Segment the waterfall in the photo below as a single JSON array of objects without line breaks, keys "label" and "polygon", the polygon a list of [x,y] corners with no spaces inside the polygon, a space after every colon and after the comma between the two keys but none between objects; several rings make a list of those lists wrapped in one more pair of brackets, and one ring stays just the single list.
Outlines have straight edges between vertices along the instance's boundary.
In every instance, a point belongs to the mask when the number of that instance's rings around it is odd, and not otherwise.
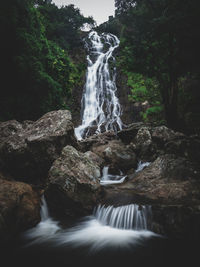
[{"label": "waterfall", "polygon": [[143,170],[144,168],[149,166],[151,162],[145,162],[139,161],[137,168],[135,172],[139,172]]},{"label": "waterfall", "polygon": [[98,221],[99,221],[104,225],[108,225],[114,228],[124,229],[143,230],[147,230],[147,225],[148,225],[147,221],[151,216],[151,207],[149,206],[141,206],[134,204],[129,204],[131,205],[127,205],[118,207],[109,206],[107,207],[99,205],[96,210],[94,214]]},{"label": "waterfall", "polygon": [[103,175],[100,181],[100,184],[103,185],[118,184],[123,183],[125,180],[127,176],[123,176],[121,172],[121,175],[112,175],[108,173],[109,169],[109,167],[105,166],[103,169]]},{"label": "waterfall", "polygon": [[69,246],[75,248],[88,246],[89,251],[98,251],[105,248],[114,247],[128,248],[129,246],[133,246],[152,237],[159,236],[148,229],[149,221],[151,221],[151,206],[141,206],[133,204],[118,207],[110,206],[106,207],[101,205],[97,206],[94,210],[93,215],[86,217],[74,227],[66,229],[61,228],[56,221],[49,216],[47,204],[43,196],[42,200],[41,211],[41,222],[33,228],[25,232],[24,236],[28,242],[26,246],[33,246],[39,244],[44,244],[53,247],[64,247],[68,248]]},{"label": "waterfall", "polygon": [[58,222],[52,219],[49,214],[47,203],[44,196],[42,196],[41,203],[41,207],[40,211],[41,219],[40,223],[37,224],[36,227],[33,228],[25,232],[24,237],[29,240],[33,240],[27,245],[31,245],[39,243],[43,243],[48,241],[52,239],[61,229]]},{"label": "waterfall", "polygon": [[114,50],[118,47],[120,42],[118,38],[114,35],[109,33],[104,33],[99,36],[97,32],[91,31],[86,41],[86,47],[88,48],[90,55],[87,56],[88,65],[86,79],[86,83],[82,98],[82,124],[75,129],[75,134],[78,140],[80,140],[90,135],[91,131],[91,128],[96,129],[91,132],[99,133],[105,131],[111,130],[116,131],[122,129],[122,122],[120,118],[122,112],[119,101],[116,95],[117,88],[116,85],[116,69],[114,65],[115,61],[113,54]]}]

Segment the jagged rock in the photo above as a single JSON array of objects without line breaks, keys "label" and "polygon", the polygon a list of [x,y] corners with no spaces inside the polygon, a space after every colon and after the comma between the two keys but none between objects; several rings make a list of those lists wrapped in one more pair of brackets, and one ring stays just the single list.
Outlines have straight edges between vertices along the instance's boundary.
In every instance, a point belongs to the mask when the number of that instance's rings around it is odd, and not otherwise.
[{"label": "jagged rock", "polygon": [[191,136],[187,137],[185,136],[182,138],[176,138],[172,140],[171,140],[165,144],[165,149],[166,153],[171,153],[188,158],[190,160],[195,162],[199,162],[200,154],[200,137],[198,136]]},{"label": "jagged rock", "polygon": [[158,126],[153,128],[152,129],[152,139],[154,139],[154,141],[162,143],[165,143],[175,138],[180,137],[180,138],[185,136],[184,134],[177,132],[175,132],[171,129],[170,129],[165,126]]},{"label": "jagged rock", "polygon": [[139,129],[135,138],[133,142],[134,145],[133,150],[135,147],[135,152],[137,153],[138,157],[144,161],[152,161],[156,158],[157,154],[156,153],[155,146],[153,143],[151,133],[151,128],[149,127],[144,126]]},{"label": "jagged rock", "polygon": [[129,125],[125,128],[117,133],[117,136],[126,144],[128,144],[132,142],[136,136],[140,128],[144,126],[144,123],[143,122],[139,122],[137,123],[133,123]]},{"label": "jagged rock", "polygon": [[34,192],[31,186],[27,184],[20,182],[10,181],[3,179],[2,174],[0,177],[0,242],[8,239],[12,237],[20,232],[25,230],[36,225],[40,220],[40,198],[38,194]]},{"label": "jagged rock", "polygon": [[195,240],[199,240],[200,235],[200,231],[199,227],[200,223],[200,205],[198,204],[196,205],[153,205],[152,208],[153,217],[152,226],[152,230],[167,237],[178,238],[190,239],[194,242]]},{"label": "jagged rock", "polygon": [[92,151],[88,151],[84,153],[88,158],[89,159],[95,162],[97,165],[102,167],[104,163],[104,159],[103,159],[93,152]]},{"label": "jagged rock", "polygon": [[108,144],[107,143],[112,140],[116,140],[117,138],[116,134],[112,131],[107,131],[109,132],[99,133],[101,134],[96,134],[80,141],[79,144],[79,150],[83,151],[81,152],[86,152],[92,149],[92,146],[96,146]]},{"label": "jagged rock", "polygon": [[[112,187],[104,188],[104,196],[101,202],[107,205],[124,205],[132,203],[141,204],[148,204],[152,205],[153,215],[153,230],[159,233],[179,237],[191,234],[190,223],[193,225],[193,229],[198,226],[200,219],[200,184],[199,180],[200,176],[200,169],[199,165],[183,157],[178,157],[172,154],[166,154],[159,157],[147,167],[143,170],[139,172],[129,176],[129,180],[125,183],[120,185],[112,185]],[[200,236],[200,232],[199,230],[195,232]]]},{"label": "jagged rock", "polygon": [[95,205],[96,199],[100,190],[99,177],[100,179],[100,168],[95,160],[94,162],[88,155],[78,151],[71,146],[66,146],[62,151],[61,155],[53,164],[49,172],[49,182],[48,187],[46,192],[47,200],[51,209],[53,210],[54,214],[59,214],[66,215],[83,214],[87,211],[91,211]]},{"label": "jagged rock", "polygon": [[200,175],[200,169],[198,165],[193,163],[182,157],[177,157],[171,154],[167,154],[157,158],[157,159],[142,171],[132,175],[130,181],[125,184],[122,188],[134,189],[134,191],[139,193],[143,195],[150,200],[166,204],[182,204],[187,202],[194,203],[200,203],[199,189],[200,191],[200,184],[198,184]]},{"label": "jagged rock", "polygon": [[126,172],[130,169],[136,168],[137,162],[136,156],[134,152],[130,150],[128,146],[124,145],[120,140],[111,140],[113,141],[109,141],[107,144],[101,145],[97,144],[93,145],[92,150],[94,152],[98,155],[105,160],[106,164],[110,166],[112,169],[119,170]]},{"label": "jagged rock", "polygon": [[11,121],[1,122],[0,125],[0,138],[1,142],[2,142],[8,138],[16,134],[17,133],[21,132],[23,129],[22,124],[15,120],[9,120]]},{"label": "jagged rock", "polygon": [[0,150],[0,168],[12,175],[16,179],[22,181],[30,182],[35,184],[44,180],[52,163],[60,154],[62,148],[68,144],[75,144],[76,140],[74,136],[74,131],[73,124],[71,121],[71,113],[66,110],[59,110],[57,111],[53,111],[46,114],[35,122],[26,122],[21,124],[15,121],[6,122],[0,124],[0,135],[1,139]]}]

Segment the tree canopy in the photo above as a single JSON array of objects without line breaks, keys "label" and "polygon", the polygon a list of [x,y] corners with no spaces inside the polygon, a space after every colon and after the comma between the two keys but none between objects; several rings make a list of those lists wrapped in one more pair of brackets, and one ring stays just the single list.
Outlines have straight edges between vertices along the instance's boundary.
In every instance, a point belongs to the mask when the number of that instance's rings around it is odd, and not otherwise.
[{"label": "tree canopy", "polygon": [[[120,22],[121,28],[120,33],[121,45],[120,55],[118,59],[119,67],[126,73],[130,80],[134,73],[143,75],[141,77],[156,79],[158,83],[158,88],[161,95],[161,104],[164,108],[165,119],[170,127],[177,128],[184,115],[179,113],[184,107],[178,108],[181,104],[179,100],[184,98],[184,85],[183,80],[193,79],[199,79],[200,71],[200,33],[198,28],[200,23],[200,2],[197,0],[186,1],[188,0],[137,0],[133,1],[115,0],[117,8],[115,22],[118,29]],[[196,93],[194,96],[191,91],[190,98],[193,98],[193,104],[197,105]],[[133,82],[131,87],[135,88]],[[189,96],[185,94],[185,99]],[[196,118],[200,115],[200,110],[199,114]]]}]

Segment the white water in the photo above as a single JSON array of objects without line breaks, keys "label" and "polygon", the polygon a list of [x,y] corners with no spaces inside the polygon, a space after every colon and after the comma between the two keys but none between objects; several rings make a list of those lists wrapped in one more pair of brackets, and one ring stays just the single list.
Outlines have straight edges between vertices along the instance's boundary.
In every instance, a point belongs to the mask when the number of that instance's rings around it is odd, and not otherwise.
[{"label": "white water", "polygon": [[116,81],[116,70],[114,66],[111,71],[110,63],[115,61],[113,54],[114,50],[119,46],[120,41],[114,34],[104,33],[99,36],[97,32],[93,31],[89,33],[89,35],[86,44],[91,54],[87,56],[88,64],[87,74],[86,79],[85,91],[82,98],[82,124],[75,129],[75,134],[78,140],[87,137],[90,133],[90,128],[93,126],[97,128],[95,133],[111,130],[116,131],[122,129],[122,122],[120,118],[122,112],[119,101],[116,95],[117,89],[115,79]]},{"label": "white water", "polygon": [[145,241],[146,239],[157,235],[147,229],[147,224],[148,216],[151,215],[151,211],[150,207],[134,205],[135,204],[118,207],[108,206],[109,207],[101,206],[97,207],[92,216],[86,217],[84,221],[80,223],[76,226],[68,229],[63,229],[58,226],[58,222],[49,217],[47,205],[45,200],[43,197],[41,209],[41,222],[35,227],[29,230],[25,233],[25,237],[28,242],[27,246],[39,244],[46,244],[57,247],[74,247],[89,246],[89,251],[97,251],[107,247],[119,247],[126,248]]},{"label": "white water", "polygon": [[42,202],[40,214],[41,216],[41,222],[35,227],[27,231],[26,231],[25,235],[26,239],[31,240],[31,241],[30,245],[34,244],[46,242],[52,239],[61,229],[57,221],[53,220],[49,215],[47,204],[45,200],[44,196],[42,196]]},{"label": "white water", "polygon": [[109,169],[109,167],[104,167],[103,170],[103,175],[100,181],[100,184],[103,185],[118,184],[120,184],[124,182],[127,176],[119,175],[112,175],[108,173]]},{"label": "white water", "polygon": [[143,162],[143,164],[140,160],[137,167],[137,168],[135,172],[137,172],[142,171],[145,167],[149,166],[151,162]]},{"label": "white water", "polygon": [[121,206],[117,207],[109,206],[108,207],[102,206],[98,206],[95,212],[95,216],[99,222],[100,221],[103,225],[108,225],[114,228],[125,229],[143,230],[147,230],[147,218],[151,216],[151,207],[149,206],[139,206],[135,204],[131,204],[129,205]]}]

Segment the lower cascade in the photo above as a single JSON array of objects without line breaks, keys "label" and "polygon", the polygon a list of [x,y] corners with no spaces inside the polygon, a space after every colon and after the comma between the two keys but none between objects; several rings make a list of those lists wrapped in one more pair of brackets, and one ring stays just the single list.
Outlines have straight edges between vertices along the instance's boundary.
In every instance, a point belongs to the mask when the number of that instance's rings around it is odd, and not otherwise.
[{"label": "lower cascade", "polygon": [[29,246],[46,243],[50,244],[51,246],[74,247],[86,246],[93,250],[100,250],[109,247],[122,247],[120,248],[131,246],[140,243],[148,238],[159,236],[148,229],[149,221],[151,217],[151,206],[140,206],[133,204],[118,207],[99,205],[94,211],[93,215],[86,217],[74,227],[65,229],[59,226],[58,222],[52,219],[49,215],[46,201],[43,196],[42,200],[41,213],[41,222],[35,227],[27,231],[24,236],[28,242],[26,246]]},{"label": "lower cascade", "polygon": [[127,205],[118,207],[108,206],[109,207],[102,206],[98,206],[94,213],[96,218],[100,222],[104,225],[108,225],[114,228],[124,229],[143,230],[147,230],[148,221],[148,217],[150,220],[151,212],[151,207],[149,206],[141,206],[134,204],[129,204],[131,205]]}]

